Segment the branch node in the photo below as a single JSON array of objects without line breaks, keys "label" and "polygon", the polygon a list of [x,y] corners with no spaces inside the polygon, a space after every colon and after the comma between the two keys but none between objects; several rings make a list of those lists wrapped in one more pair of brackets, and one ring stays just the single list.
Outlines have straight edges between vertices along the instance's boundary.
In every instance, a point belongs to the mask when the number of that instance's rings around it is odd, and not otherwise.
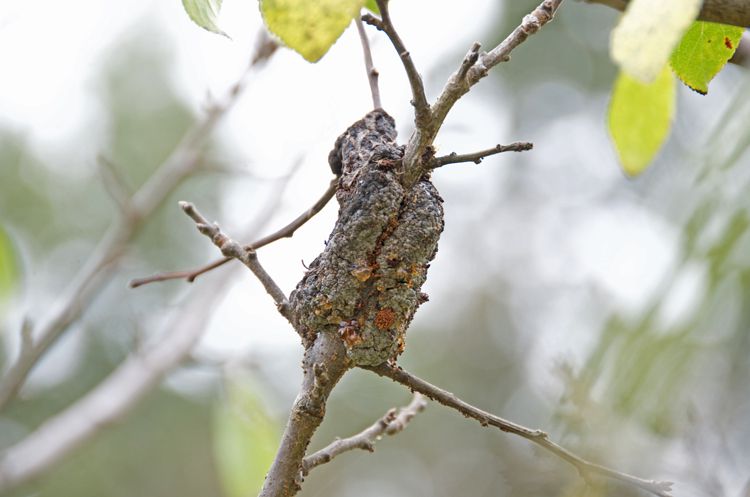
[{"label": "branch node", "polygon": [[209,223],[191,202],[180,201],[179,205],[183,210],[196,224],[199,231],[210,239],[222,252],[229,259],[237,259],[250,269],[259,280],[276,304],[279,311],[290,323],[294,323],[294,317],[290,307],[286,304],[286,296],[271,277],[261,265],[254,250],[245,248],[240,244],[222,232],[217,223]]},{"label": "branch node", "polygon": [[479,57],[479,51],[482,45],[478,42],[475,42],[472,46],[469,51],[464,58],[458,71],[457,74],[458,79],[463,80],[465,79],[467,75],[469,70],[477,61]]},{"label": "branch node", "polygon": [[374,27],[379,31],[384,31],[383,23],[380,19],[369,13],[365,13],[365,14],[361,16],[361,20],[365,23]]}]

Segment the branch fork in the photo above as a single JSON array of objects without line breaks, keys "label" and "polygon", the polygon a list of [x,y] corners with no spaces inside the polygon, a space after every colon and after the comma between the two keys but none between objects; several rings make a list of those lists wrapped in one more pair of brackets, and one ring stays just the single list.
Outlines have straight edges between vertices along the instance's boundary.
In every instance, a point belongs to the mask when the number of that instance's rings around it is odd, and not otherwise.
[{"label": "branch fork", "polygon": [[291,324],[294,318],[287,299],[284,293],[262,266],[258,260],[256,252],[252,248],[248,249],[222,232],[217,223],[210,223],[197,209],[191,202],[180,201],[179,204],[181,208],[196,224],[197,229],[217,246],[225,257],[237,259],[250,269],[260,281],[268,293],[273,299],[280,314],[286,318]]}]

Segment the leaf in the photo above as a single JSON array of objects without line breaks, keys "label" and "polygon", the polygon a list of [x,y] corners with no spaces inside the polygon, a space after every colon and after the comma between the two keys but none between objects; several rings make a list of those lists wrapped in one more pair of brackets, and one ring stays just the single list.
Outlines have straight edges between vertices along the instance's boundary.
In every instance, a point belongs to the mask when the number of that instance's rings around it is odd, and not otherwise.
[{"label": "leaf", "polygon": [[16,283],[18,275],[16,267],[16,259],[11,241],[9,237],[4,230],[0,226],[0,301],[8,296],[11,292]]},{"label": "leaf", "polygon": [[257,391],[248,377],[229,379],[227,387],[227,401],[215,408],[213,420],[213,429],[214,454],[221,483],[226,497],[245,497],[258,494],[264,481],[265,474],[273,461],[278,444],[280,429],[266,411]]},{"label": "leaf", "polygon": [[378,15],[380,15],[380,13],[379,8],[376,1],[374,0],[366,0],[363,7]]},{"label": "leaf", "polygon": [[628,74],[644,83],[652,82],[657,77],[685,32],[698,15],[703,0],[631,0],[625,12],[612,33],[610,51],[612,59]]},{"label": "leaf", "polygon": [[666,64],[654,82],[647,84],[642,83],[621,72],[615,83],[609,109],[608,124],[618,157],[626,174],[633,176],[640,174],[649,164],[660,148],[668,135],[675,108],[675,78]]},{"label": "leaf", "polygon": [[708,84],[713,78],[724,66],[733,55],[744,32],[744,28],[714,23],[697,21],[693,23],[682,39],[670,58],[670,63],[674,71],[683,83],[692,89],[702,94],[706,94],[708,90]]},{"label": "leaf", "polygon": [[270,31],[277,35],[285,44],[296,51],[310,62],[317,62],[328,50],[339,37],[354,18],[360,12],[365,0],[260,0],[261,10],[264,20]]},{"label": "leaf", "polygon": [[221,8],[222,0],[182,0],[184,9],[192,21],[199,26],[211,32],[229,37],[228,35],[218,27],[217,20]]}]

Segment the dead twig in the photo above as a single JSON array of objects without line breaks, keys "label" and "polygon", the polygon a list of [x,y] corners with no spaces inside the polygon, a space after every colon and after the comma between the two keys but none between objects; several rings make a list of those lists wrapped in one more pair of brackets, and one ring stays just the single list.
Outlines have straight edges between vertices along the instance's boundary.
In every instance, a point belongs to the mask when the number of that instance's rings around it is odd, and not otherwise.
[{"label": "dead twig", "polygon": [[[292,237],[296,230],[302,226],[323,209],[335,194],[338,184],[338,178],[334,178],[322,196],[306,211],[282,228],[252,243],[243,246],[247,250],[256,250],[283,238]],[[189,270],[159,273],[151,276],[131,280],[129,287],[134,288],[156,282],[178,279],[184,279],[188,282],[192,282],[198,277],[229,262],[233,258],[225,257],[198,268]]]},{"label": "dead twig", "polygon": [[527,142],[515,142],[508,145],[501,145],[499,144],[492,148],[472,153],[462,154],[453,153],[443,156],[434,158],[430,165],[430,169],[435,169],[448,164],[470,162],[477,164],[481,163],[484,158],[493,155],[509,151],[520,152],[531,150],[534,144]]},{"label": "dead twig", "polygon": [[586,480],[593,475],[601,476],[617,480],[639,488],[660,497],[671,497],[671,482],[642,479],[595,463],[589,462],[550,440],[548,434],[541,430],[528,428],[482,410],[467,403],[454,395],[411,374],[398,367],[387,364],[366,368],[381,376],[386,377],[448,407],[455,409],[463,415],[476,420],[483,426],[493,426],[505,432],[514,434],[526,439],[540,446],[561,458],[575,467],[581,476]]},{"label": "dead twig", "polygon": [[194,205],[188,202],[180,201],[179,205],[183,210],[196,224],[197,229],[211,240],[221,251],[225,257],[237,259],[250,269],[259,280],[276,304],[279,313],[292,323],[293,318],[288,301],[284,293],[261,265],[254,250],[247,250],[241,244],[227,236],[221,231],[216,223],[209,223],[197,209]]},{"label": "dead twig", "polygon": [[344,452],[360,449],[372,452],[374,451],[375,443],[381,439],[383,435],[393,435],[404,430],[414,416],[426,408],[426,401],[421,394],[415,393],[410,404],[399,409],[393,408],[387,411],[384,415],[368,428],[350,437],[336,440],[327,446],[304,458],[302,465],[302,473],[304,477],[315,467],[327,463]]}]

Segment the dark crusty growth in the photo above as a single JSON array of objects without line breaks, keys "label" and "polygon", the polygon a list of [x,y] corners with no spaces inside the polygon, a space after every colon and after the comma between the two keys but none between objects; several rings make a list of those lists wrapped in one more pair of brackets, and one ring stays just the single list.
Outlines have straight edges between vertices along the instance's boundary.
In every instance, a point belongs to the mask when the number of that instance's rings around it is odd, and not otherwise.
[{"label": "dark crusty growth", "polygon": [[340,204],[339,217],[324,250],[311,264],[308,271],[289,298],[297,318],[296,326],[310,345],[318,333],[337,333],[344,342],[353,365],[377,365],[395,357],[403,350],[405,332],[418,305],[427,298],[419,291],[425,280],[428,267],[436,252],[438,239],[443,228],[442,199],[428,178],[423,178],[407,191],[401,184],[398,175],[403,149],[396,144],[395,121],[382,110],[375,110],[353,125],[338,138],[329,156],[331,167],[341,175],[337,197]]}]

